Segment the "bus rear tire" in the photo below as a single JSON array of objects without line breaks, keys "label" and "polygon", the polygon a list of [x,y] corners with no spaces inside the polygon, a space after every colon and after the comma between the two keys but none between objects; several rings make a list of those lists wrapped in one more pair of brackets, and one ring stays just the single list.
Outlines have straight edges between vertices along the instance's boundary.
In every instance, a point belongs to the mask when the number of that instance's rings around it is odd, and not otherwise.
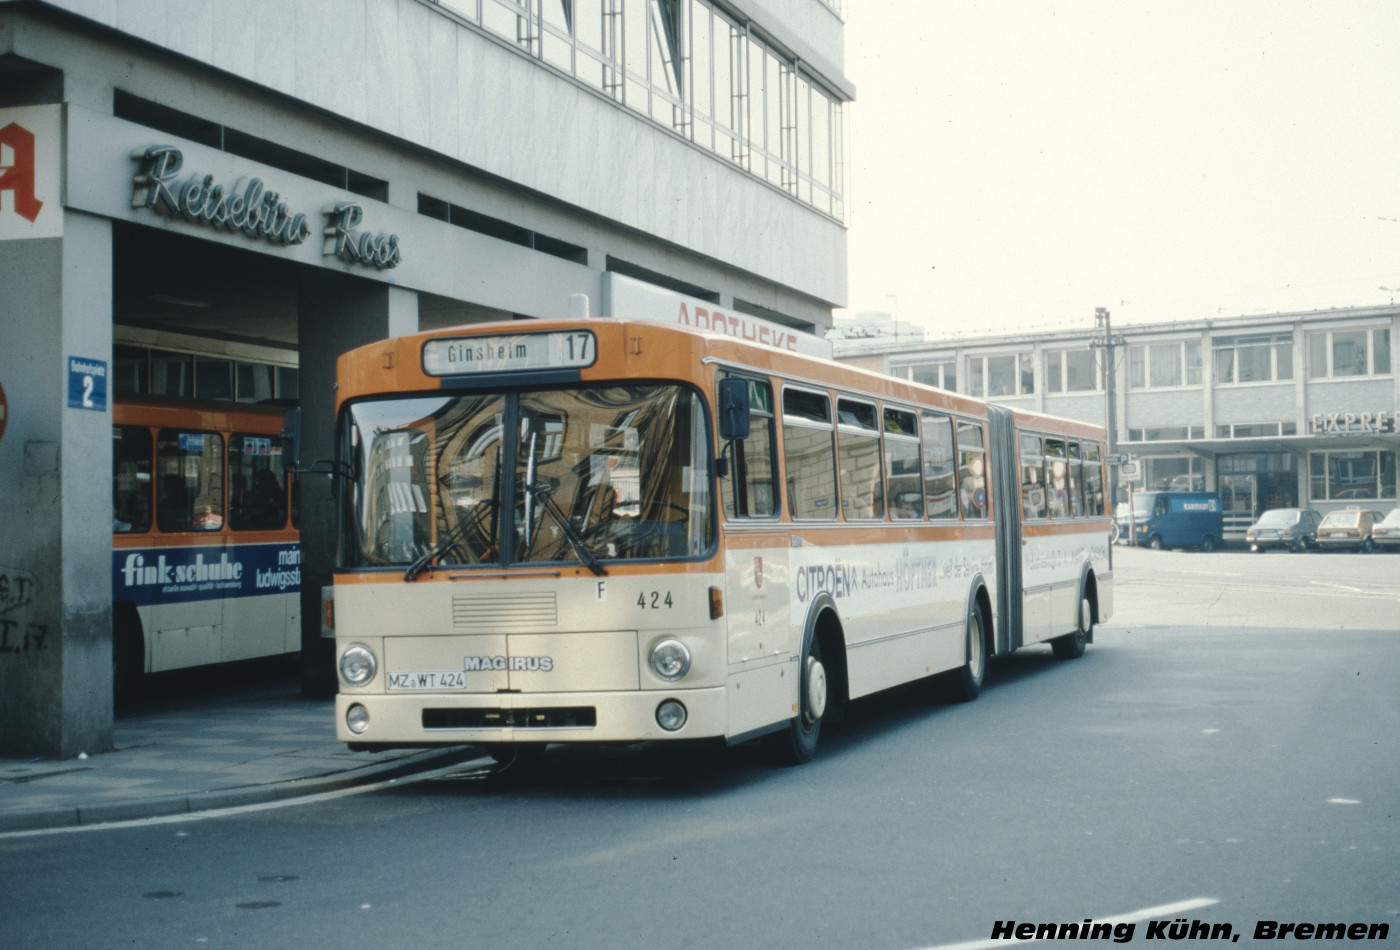
[{"label": "bus rear tire", "polygon": [[987,657],[985,629],[981,607],[974,603],[970,609],[965,624],[965,664],[948,675],[944,692],[948,700],[954,702],[969,702],[978,698],[985,678]]},{"label": "bus rear tire", "polygon": [[1059,660],[1067,660],[1079,658],[1084,654],[1093,624],[1093,606],[1088,597],[1081,597],[1079,616],[1077,629],[1073,633],[1055,638],[1050,641],[1055,658]]},{"label": "bus rear tire", "polygon": [[819,643],[814,632],[801,664],[802,675],[798,714],[782,729],[771,737],[771,748],[775,761],[784,765],[799,765],[810,761],[816,751],[828,700],[828,686]]},{"label": "bus rear tire", "polygon": [[1214,551],[1216,546],[1215,539],[1209,535],[1205,535],[1202,539],[1198,549],[1204,553],[1208,553]]}]

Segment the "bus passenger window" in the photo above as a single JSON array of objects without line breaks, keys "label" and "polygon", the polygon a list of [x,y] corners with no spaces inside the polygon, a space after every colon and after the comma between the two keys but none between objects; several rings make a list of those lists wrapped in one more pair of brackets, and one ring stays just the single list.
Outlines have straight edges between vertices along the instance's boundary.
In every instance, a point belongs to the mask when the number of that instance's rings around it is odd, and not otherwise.
[{"label": "bus passenger window", "polygon": [[1046,499],[1049,517],[1053,519],[1064,519],[1070,517],[1068,469],[1065,444],[1064,439],[1048,438],[1044,441]]},{"label": "bus passenger window", "polygon": [[287,495],[282,466],[281,438],[276,436],[262,436],[234,433],[230,439],[229,454],[230,496],[230,527],[235,530],[268,530],[282,528],[286,522]]},{"label": "bus passenger window", "polygon": [[984,436],[981,424],[973,422],[959,422],[957,428],[957,448],[959,456],[959,501],[964,519],[987,519],[989,515]]},{"label": "bus passenger window", "polygon": [[847,399],[839,399],[837,417],[838,462],[842,511],[847,520],[878,520],[884,518],[884,489],[881,474],[880,439],[875,405]]},{"label": "bus passenger window", "polygon": [[1087,516],[1096,517],[1104,515],[1104,492],[1103,471],[1101,463],[1101,449],[1099,443],[1085,443],[1083,447],[1084,457],[1082,470],[1083,474],[1085,498],[1085,512]]},{"label": "bus passenger window", "polygon": [[959,511],[958,473],[955,458],[951,418],[943,414],[925,411],[921,418],[921,431],[923,447],[924,485],[927,515],[931,519],[957,519]]},{"label": "bus passenger window", "polygon": [[837,519],[835,458],[830,400],[827,394],[788,388],[783,391],[783,451],[787,482],[787,494],[790,513],[794,519]]},{"label": "bus passenger window", "polygon": [[152,439],[148,429],[137,426],[118,426],[113,428],[113,467],[114,533],[139,533],[148,531],[151,527],[152,459]]},{"label": "bus passenger window", "polygon": [[915,412],[885,407],[884,412],[884,432],[886,463],[886,480],[891,520],[910,520],[923,518],[924,498],[920,472],[921,464],[919,438]]},{"label": "bus passenger window", "polygon": [[161,429],[157,438],[156,468],[158,473],[157,490],[157,522],[161,531],[212,531],[222,528],[224,512],[223,439],[218,433]]},{"label": "bus passenger window", "polygon": [[746,439],[733,443],[731,472],[720,483],[724,510],[727,517],[773,517],[776,513],[775,467],[773,454],[774,412],[771,388],[768,383],[749,379],[750,433]]},{"label": "bus passenger window", "polygon": [[1032,434],[1024,433],[1019,437],[1022,509],[1022,517],[1027,520],[1047,518],[1047,498],[1040,436]]},{"label": "bus passenger window", "polygon": [[1082,464],[1080,454],[1080,444],[1074,441],[1067,443],[1068,463],[1068,480],[1071,517],[1083,517],[1085,513],[1083,495]]}]

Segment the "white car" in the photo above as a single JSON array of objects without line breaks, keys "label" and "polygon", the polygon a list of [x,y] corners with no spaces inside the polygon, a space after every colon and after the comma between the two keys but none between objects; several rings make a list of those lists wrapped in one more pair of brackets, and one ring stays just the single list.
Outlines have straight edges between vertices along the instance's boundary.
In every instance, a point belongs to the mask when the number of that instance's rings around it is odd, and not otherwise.
[{"label": "white car", "polygon": [[1375,547],[1381,549],[1400,550],[1400,507],[1391,510],[1382,521],[1375,524],[1372,529],[1372,540]]}]

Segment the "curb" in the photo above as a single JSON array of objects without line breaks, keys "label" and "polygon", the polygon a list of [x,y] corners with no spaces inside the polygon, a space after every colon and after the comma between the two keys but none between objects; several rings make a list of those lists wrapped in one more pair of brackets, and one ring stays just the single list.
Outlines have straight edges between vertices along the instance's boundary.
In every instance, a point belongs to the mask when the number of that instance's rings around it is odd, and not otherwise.
[{"label": "curb", "polygon": [[161,797],[0,812],[0,833],[98,825],[116,822],[204,812],[218,809],[298,798],[401,777],[482,758],[484,754],[477,748],[465,746],[419,752],[381,763],[373,763],[350,770],[334,772],[319,776]]}]

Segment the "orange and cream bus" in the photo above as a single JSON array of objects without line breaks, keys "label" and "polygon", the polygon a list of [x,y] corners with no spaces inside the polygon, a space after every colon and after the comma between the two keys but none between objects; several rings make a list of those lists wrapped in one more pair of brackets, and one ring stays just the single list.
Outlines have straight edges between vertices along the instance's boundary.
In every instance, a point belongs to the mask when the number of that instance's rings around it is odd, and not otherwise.
[{"label": "orange and cream bus", "polygon": [[649,322],[583,319],[470,326],[365,345],[339,358],[337,391],[340,551],[326,606],[326,633],[336,639],[338,736],[359,749],[470,743],[504,759],[551,743],[767,737],[782,760],[810,759],[826,712],[841,702],[924,678],[965,701],[979,693],[989,657],[1044,642],[1063,658],[1078,656],[1113,604],[1102,429],[1010,410],[918,384],[730,338]]},{"label": "orange and cream bus", "polygon": [[281,436],[283,409],[233,403],[200,403],[142,396],[121,396],[113,403],[113,563],[114,666],[119,694],[128,691],[140,674],[296,652],[300,649],[300,547],[291,486],[283,467]]}]

